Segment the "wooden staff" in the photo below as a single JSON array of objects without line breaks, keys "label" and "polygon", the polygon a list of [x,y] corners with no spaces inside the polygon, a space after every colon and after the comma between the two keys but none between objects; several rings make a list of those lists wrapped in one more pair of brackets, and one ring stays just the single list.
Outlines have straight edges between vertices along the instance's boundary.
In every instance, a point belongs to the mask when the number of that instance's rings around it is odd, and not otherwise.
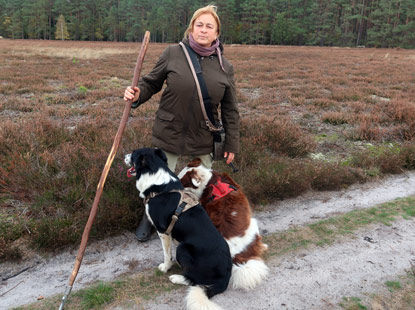
[{"label": "wooden staff", "polygon": [[[131,109],[132,100],[128,100],[124,108],[123,115],[110,152],[103,170],[101,176],[88,220],[84,229],[80,246],[67,288],[66,288],[59,310],[64,310],[64,305],[72,289],[72,287],[78,273],[84,254],[90,233],[94,221],[97,213],[99,203],[103,190],[104,184],[110,168],[118,149]],[[146,31],[137,60],[136,66],[134,72],[134,78],[131,87],[133,88],[137,86],[144,58],[149,42],[150,32]]]}]

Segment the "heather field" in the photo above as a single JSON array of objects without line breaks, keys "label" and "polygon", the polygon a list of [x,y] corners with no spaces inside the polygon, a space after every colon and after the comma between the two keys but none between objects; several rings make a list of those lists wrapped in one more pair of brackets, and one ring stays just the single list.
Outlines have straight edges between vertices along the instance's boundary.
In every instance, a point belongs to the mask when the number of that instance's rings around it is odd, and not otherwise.
[{"label": "heather field", "polygon": [[[254,206],[258,207],[273,200],[296,196],[308,190],[334,190],[390,174],[401,173],[415,168],[415,51],[399,49],[370,49],[270,46],[225,46],[225,55],[235,67],[239,106],[242,119],[241,133],[242,151],[235,161],[241,172],[232,175],[244,188]],[[122,98],[124,88],[130,84],[140,44],[134,43],[71,42],[16,40],[0,40],[0,156],[0,260],[24,257],[33,250],[56,250],[79,241],[95,194],[95,189],[118,127],[124,105]],[[100,238],[134,228],[141,217],[143,207],[131,180],[127,179],[122,157],[136,147],[150,146],[152,124],[160,95],[156,95],[149,102],[132,112],[117,156],[109,173],[92,233],[93,238]],[[148,73],[166,45],[150,43],[142,73]],[[214,168],[231,172],[230,168],[218,162]]]}]

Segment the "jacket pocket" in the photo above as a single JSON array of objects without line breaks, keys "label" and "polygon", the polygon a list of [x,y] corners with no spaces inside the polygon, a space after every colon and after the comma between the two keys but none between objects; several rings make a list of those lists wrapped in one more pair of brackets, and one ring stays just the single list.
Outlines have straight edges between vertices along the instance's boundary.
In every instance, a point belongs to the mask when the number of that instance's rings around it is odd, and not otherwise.
[{"label": "jacket pocket", "polygon": [[163,121],[169,121],[169,122],[173,121],[174,117],[174,114],[171,113],[164,110],[158,110],[157,112],[157,116],[158,120]]},{"label": "jacket pocket", "polygon": [[180,125],[175,121],[175,117],[173,113],[163,110],[157,110],[156,117],[153,128],[153,136],[166,143],[168,143],[177,140],[177,137],[180,136]]}]

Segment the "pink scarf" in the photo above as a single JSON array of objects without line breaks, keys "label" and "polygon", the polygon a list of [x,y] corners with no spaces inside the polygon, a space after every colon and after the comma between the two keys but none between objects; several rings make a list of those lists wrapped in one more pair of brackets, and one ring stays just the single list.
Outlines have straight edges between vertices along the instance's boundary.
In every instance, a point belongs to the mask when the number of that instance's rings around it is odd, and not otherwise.
[{"label": "pink scarf", "polygon": [[189,35],[189,42],[190,46],[195,52],[201,56],[206,56],[204,57],[211,56],[216,51],[222,70],[225,71],[223,66],[221,52],[220,47],[220,43],[219,39],[216,39],[210,47],[204,47],[198,44],[194,39],[191,33]]}]

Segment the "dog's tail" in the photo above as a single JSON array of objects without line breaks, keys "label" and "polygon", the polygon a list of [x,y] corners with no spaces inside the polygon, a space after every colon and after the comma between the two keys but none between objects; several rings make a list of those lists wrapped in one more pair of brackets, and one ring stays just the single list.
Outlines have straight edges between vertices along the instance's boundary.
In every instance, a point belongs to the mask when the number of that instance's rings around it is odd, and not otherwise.
[{"label": "dog's tail", "polygon": [[253,289],[258,285],[266,278],[269,273],[269,269],[266,265],[263,260],[259,259],[252,259],[243,264],[234,264],[232,268],[232,274],[230,282],[233,288],[240,289]]},{"label": "dog's tail", "polygon": [[186,298],[187,309],[190,310],[223,310],[220,306],[210,300],[209,299],[205,291],[202,287],[198,286],[191,286],[188,291],[188,294]]}]

